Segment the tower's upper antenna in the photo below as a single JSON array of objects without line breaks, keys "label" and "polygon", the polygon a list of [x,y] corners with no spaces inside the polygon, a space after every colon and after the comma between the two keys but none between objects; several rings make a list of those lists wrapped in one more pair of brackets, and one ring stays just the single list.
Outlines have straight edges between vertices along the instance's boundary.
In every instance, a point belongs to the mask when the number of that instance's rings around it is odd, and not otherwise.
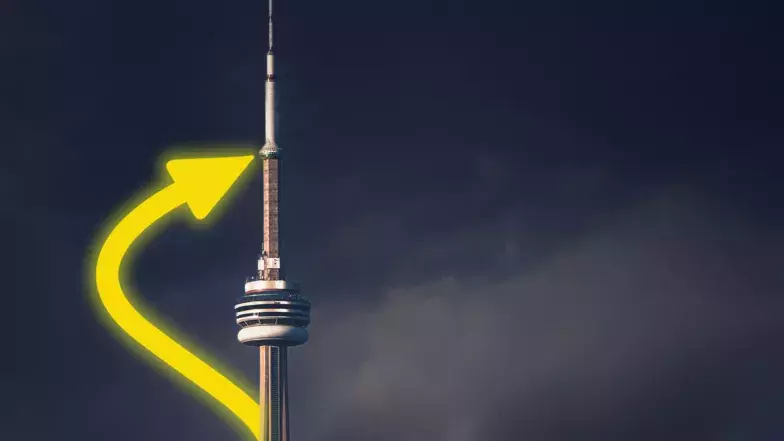
[{"label": "tower's upper antenna", "polygon": [[269,33],[269,42],[268,52],[266,56],[267,62],[265,91],[265,130],[266,142],[260,152],[263,155],[276,155],[278,150],[275,140],[275,82],[274,65],[273,42],[273,23],[272,19],[273,9],[273,0],[269,0],[269,21],[268,25]]},{"label": "tower's upper antenna", "polygon": [[269,36],[268,49],[271,54],[273,50],[273,23],[272,19],[273,9],[273,0],[269,0],[269,19],[268,28]]}]

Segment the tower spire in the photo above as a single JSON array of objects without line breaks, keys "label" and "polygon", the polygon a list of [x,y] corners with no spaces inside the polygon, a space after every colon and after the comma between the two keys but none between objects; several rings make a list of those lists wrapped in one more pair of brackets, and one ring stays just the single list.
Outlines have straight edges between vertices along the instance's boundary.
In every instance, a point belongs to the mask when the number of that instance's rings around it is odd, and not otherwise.
[{"label": "tower spire", "polygon": [[269,0],[268,37],[267,70],[265,92],[265,131],[266,141],[260,153],[263,157],[276,156],[278,149],[275,139],[275,82],[274,65],[273,42],[273,23],[272,19],[273,7],[273,0]]},{"label": "tower spire", "polygon": [[262,255],[259,261],[259,277],[264,280],[278,280],[282,279],[279,228],[279,155],[278,148],[275,138],[276,120],[275,109],[275,84],[273,42],[273,29],[272,16],[273,0],[269,0],[269,15],[268,19],[269,31],[269,44],[267,56],[267,72],[265,86],[265,142],[259,153],[262,159],[263,227]]},{"label": "tower spire", "polygon": [[273,22],[272,18],[273,14],[273,0],[269,0],[269,8],[268,31],[268,53],[272,54],[273,50]]}]

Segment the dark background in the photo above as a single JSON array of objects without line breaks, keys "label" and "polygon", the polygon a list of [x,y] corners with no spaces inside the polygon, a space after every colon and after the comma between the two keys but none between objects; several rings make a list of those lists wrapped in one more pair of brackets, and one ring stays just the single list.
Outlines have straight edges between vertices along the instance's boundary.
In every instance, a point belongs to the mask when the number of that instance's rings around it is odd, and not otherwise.
[{"label": "dark background", "polygon": [[[311,341],[291,354],[292,433],[296,440],[511,440],[550,441],[613,440],[784,440],[783,320],[784,248],[781,166],[784,67],[780,21],[771,8],[720,2],[581,2],[278,0],[276,42],[281,149],[285,150],[284,204],[285,266],[314,304]],[[0,187],[6,286],[2,313],[7,357],[0,364],[0,438],[35,440],[229,440],[242,438],[205,406],[119,344],[96,319],[88,301],[87,254],[108,216],[159,175],[158,156],[176,144],[262,141],[266,2],[262,1],[1,1],[0,6]],[[258,178],[235,195],[228,212],[210,229],[192,229],[187,222],[175,221],[136,258],[131,275],[143,298],[203,348],[256,384],[256,352],[237,343],[232,309],[245,277],[253,273],[260,239]]]}]

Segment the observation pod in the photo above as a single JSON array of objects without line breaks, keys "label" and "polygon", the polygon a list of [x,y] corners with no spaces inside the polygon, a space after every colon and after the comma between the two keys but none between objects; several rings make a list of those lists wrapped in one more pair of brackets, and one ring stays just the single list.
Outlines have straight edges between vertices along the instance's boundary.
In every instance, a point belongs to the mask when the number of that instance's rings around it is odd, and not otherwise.
[{"label": "observation pod", "polygon": [[245,286],[245,295],[237,301],[235,306],[236,322],[241,328],[238,333],[238,339],[241,343],[252,346],[296,346],[305,343],[308,339],[308,333],[306,329],[310,322],[310,302],[303,297],[299,295],[299,289],[294,284],[280,280],[249,280]]},{"label": "observation pod", "polygon": [[261,280],[254,277],[247,280],[245,286],[245,295],[238,300],[235,306],[236,321],[239,326],[238,339],[242,344],[259,347],[259,368],[260,375],[259,390],[261,437],[260,441],[290,441],[289,426],[288,383],[287,367],[288,347],[300,345],[309,340],[306,328],[310,322],[310,302],[299,295],[299,289],[294,284],[281,280]]}]

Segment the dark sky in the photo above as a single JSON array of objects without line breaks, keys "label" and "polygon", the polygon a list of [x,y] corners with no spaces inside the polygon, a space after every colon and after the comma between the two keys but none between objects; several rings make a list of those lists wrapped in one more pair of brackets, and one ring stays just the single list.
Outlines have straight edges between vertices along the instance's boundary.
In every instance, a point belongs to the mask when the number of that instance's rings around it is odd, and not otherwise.
[{"label": "dark sky", "polygon": [[[291,354],[292,435],[300,441],[515,441],[779,441],[784,439],[784,298],[784,184],[780,176],[784,130],[782,32],[775,11],[725,2],[588,2],[281,0],[276,8],[280,146],[285,149],[284,204],[285,264],[290,278],[301,281],[314,306],[311,341]],[[210,410],[118,343],[96,319],[88,301],[87,255],[106,218],[159,175],[158,156],[176,145],[258,141],[263,139],[263,94],[266,6],[263,0],[45,1],[1,0],[0,11],[0,195],[7,271],[3,328],[8,328],[0,381],[0,439],[104,441],[243,439]],[[237,343],[232,309],[246,276],[253,273],[260,240],[258,178],[236,195],[228,211],[210,230],[175,221],[138,256],[132,268],[132,283],[145,301],[216,357],[255,384],[256,352]]]}]

